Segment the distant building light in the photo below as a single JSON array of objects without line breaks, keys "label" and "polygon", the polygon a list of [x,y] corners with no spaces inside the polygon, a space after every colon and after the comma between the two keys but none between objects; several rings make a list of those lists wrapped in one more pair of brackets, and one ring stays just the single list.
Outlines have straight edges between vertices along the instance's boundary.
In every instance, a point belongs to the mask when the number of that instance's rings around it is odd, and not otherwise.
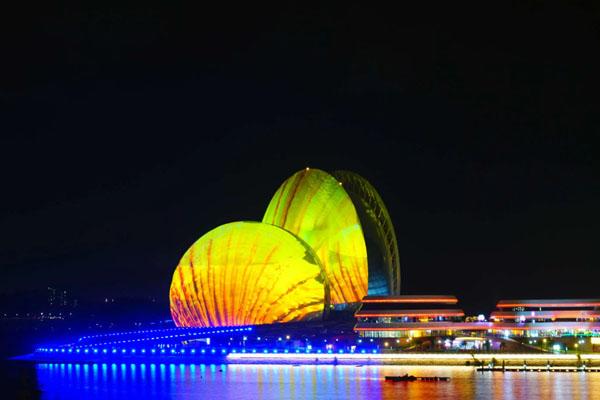
[{"label": "distant building light", "polygon": [[553,351],[557,351],[555,352],[561,351],[561,347],[560,344],[554,344],[553,347]]}]

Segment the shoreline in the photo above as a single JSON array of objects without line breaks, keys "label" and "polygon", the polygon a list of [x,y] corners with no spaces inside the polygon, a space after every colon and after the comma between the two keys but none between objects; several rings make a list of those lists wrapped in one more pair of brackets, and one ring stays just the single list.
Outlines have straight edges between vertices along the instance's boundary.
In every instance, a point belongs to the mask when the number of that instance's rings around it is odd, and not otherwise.
[{"label": "shoreline", "polygon": [[252,364],[281,365],[410,365],[433,366],[463,366],[480,367],[484,366],[529,367],[580,367],[584,366],[588,368],[600,367],[600,353],[574,354],[507,353],[450,354],[436,353],[361,354],[292,354],[230,353],[223,356],[193,356],[189,355],[181,356],[157,356],[137,355],[115,356],[81,355],[57,356],[30,354],[12,358],[8,360],[38,363],[126,363],[139,364],[148,363],[161,364],[165,363],[190,364]]}]

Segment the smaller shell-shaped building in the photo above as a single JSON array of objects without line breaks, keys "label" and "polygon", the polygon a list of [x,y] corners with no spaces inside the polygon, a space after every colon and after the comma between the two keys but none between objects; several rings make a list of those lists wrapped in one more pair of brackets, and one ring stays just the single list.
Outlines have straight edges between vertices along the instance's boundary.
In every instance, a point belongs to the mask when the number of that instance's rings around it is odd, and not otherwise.
[{"label": "smaller shell-shaped building", "polygon": [[281,227],[302,239],[313,249],[325,269],[331,290],[331,303],[336,304],[357,303],[367,294],[368,278],[367,251],[358,215],[351,199],[339,181],[325,171],[307,168],[294,174],[281,185],[270,202],[263,218],[263,222]]},{"label": "smaller shell-shaped building", "polygon": [[175,271],[170,290],[170,304],[172,317],[177,326],[209,327],[264,324],[302,320],[320,316],[329,305],[329,289],[326,276],[318,258],[306,243],[292,234],[276,226],[255,222],[235,222],[220,226],[204,235],[185,252]]}]

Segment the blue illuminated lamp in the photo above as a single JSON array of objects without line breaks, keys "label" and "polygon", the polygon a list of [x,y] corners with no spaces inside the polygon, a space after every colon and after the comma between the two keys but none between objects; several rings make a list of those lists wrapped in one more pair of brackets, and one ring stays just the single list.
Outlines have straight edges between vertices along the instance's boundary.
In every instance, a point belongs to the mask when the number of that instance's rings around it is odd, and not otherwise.
[{"label": "blue illuminated lamp", "polygon": [[80,349],[76,349],[76,353],[80,353]]},{"label": "blue illuminated lamp", "polygon": [[374,349],[373,348],[372,353],[376,354],[374,353],[377,353],[377,351],[378,350]]},{"label": "blue illuminated lamp", "polygon": [[176,353],[175,349],[171,349],[171,354],[175,354]]},{"label": "blue illuminated lamp", "polygon": [[317,353],[321,353],[321,352],[320,348],[318,351],[317,349]]},{"label": "blue illuminated lamp", "polygon": [[136,353],[136,349],[131,349],[131,353],[134,354]]},{"label": "blue illuminated lamp", "polygon": [[93,351],[96,355],[98,353],[98,349],[93,349]]},{"label": "blue illuminated lamp", "polygon": [[297,350],[296,348],[295,353],[299,353],[300,352],[298,348]]},{"label": "blue illuminated lamp", "polygon": [[166,350],[165,349],[161,349],[161,354],[165,354],[166,352]]},{"label": "blue illuminated lamp", "polygon": [[343,354],[344,352],[341,348],[338,352],[338,353]]},{"label": "blue illuminated lamp", "polygon": [[114,349],[112,351],[113,354],[117,353],[117,351],[118,350]]},{"label": "blue illuminated lamp", "polygon": [[[64,353],[65,351],[64,347],[62,350],[61,348],[61,352]],[[97,353],[97,350],[96,351]]]},{"label": "blue illuminated lamp", "polygon": [[201,349],[201,353],[204,354],[205,354],[205,350],[203,349]]},{"label": "blue illuminated lamp", "polygon": [[242,353],[246,353],[246,350],[244,349],[241,350]]},{"label": "blue illuminated lamp", "polygon": [[181,354],[185,354],[185,349],[183,349],[179,352],[181,352]]},{"label": "blue illuminated lamp", "polygon": [[151,353],[153,354],[156,353],[156,349],[151,349]]},{"label": "blue illuminated lamp", "polygon": [[225,354],[226,352],[225,348],[224,350],[223,348],[221,351],[222,354]]},{"label": "blue illuminated lamp", "polygon": [[211,353],[214,354],[215,353],[215,349],[211,349]]},{"label": "blue illuminated lamp", "polygon": [[193,354],[195,354],[196,351],[194,350],[196,349],[192,349],[191,352]]},{"label": "blue illuminated lamp", "polygon": [[145,353],[144,354],[147,352],[145,351],[147,350],[143,349],[142,348],[141,353]]},{"label": "blue illuminated lamp", "polygon": [[103,353],[106,354],[107,354],[107,349],[103,349]]},{"label": "blue illuminated lamp", "polygon": [[265,349],[264,348],[263,353],[268,353],[268,351],[269,350]]},{"label": "blue illuminated lamp", "polygon": [[252,353],[256,353],[256,349],[252,349]]},{"label": "blue illuminated lamp", "polygon": [[327,352],[328,354],[332,354],[332,350],[328,350]]},{"label": "blue illuminated lamp", "polygon": [[284,353],[288,354],[286,353],[289,353],[288,349],[286,349],[285,348]]},{"label": "blue illuminated lamp", "polygon": [[236,349],[232,349],[231,353],[232,352],[233,353],[237,353]]},{"label": "blue illuminated lamp", "polygon": [[126,349],[122,349],[122,353],[125,354],[126,353]]},{"label": "blue illuminated lamp", "polygon": [[362,354],[365,354],[365,350],[363,348],[361,351]]}]

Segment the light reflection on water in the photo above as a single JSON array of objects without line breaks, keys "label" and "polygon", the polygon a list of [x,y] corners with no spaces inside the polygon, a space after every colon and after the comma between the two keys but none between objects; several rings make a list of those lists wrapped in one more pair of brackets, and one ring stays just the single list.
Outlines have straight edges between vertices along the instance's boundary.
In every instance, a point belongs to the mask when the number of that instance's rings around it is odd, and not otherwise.
[{"label": "light reflection on water", "polygon": [[[38,381],[44,399],[85,399],[104,398],[132,400],[136,398],[196,399],[200,396],[205,399],[217,398],[246,400],[253,399],[379,399],[429,399],[433,398],[446,399],[465,398],[488,399],[600,399],[600,373],[567,373],[531,372],[525,373],[509,372],[479,373],[470,367],[359,366],[324,366],[238,365],[130,364],[115,363],[101,364],[63,364],[54,363],[36,365]],[[406,373],[421,376],[451,376],[450,382],[402,382],[394,383],[382,381],[385,375],[399,375]]]}]

